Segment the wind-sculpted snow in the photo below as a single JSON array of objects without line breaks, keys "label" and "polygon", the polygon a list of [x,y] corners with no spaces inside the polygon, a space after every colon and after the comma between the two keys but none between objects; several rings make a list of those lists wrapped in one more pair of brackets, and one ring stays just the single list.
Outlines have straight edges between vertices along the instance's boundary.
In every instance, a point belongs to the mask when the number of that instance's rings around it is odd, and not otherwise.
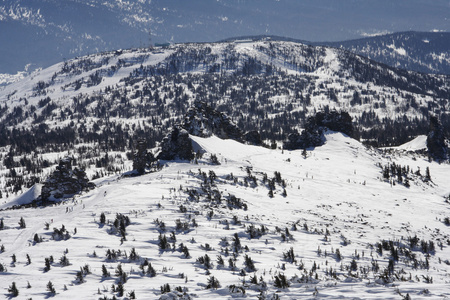
[{"label": "wind-sculpted snow", "polygon": [[[247,145],[213,136],[208,138],[190,137],[203,154],[196,162],[167,162],[160,171],[137,177],[113,176],[96,180],[96,189],[70,200],[48,207],[0,211],[3,227],[0,231],[1,294],[9,298],[8,288],[15,282],[20,298],[91,299],[133,298],[142,299],[208,299],[215,298],[278,299],[323,298],[396,299],[408,297],[412,299],[436,299],[449,297],[448,278],[450,273],[448,224],[449,210],[448,165],[431,162],[424,156],[390,150],[383,152],[370,148],[340,133],[326,132],[326,143],[313,151],[282,151]],[[396,177],[384,179],[381,166],[388,163],[405,166],[412,171],[430,169],[432,182],[423,182],[417,174],[402,173],[403,178],[411,177],[409,188]],[[211,164],[209,158],[215,154],[221,165]],[[26,227],[21,229],[18,223],[22,217]],[[51,281],[54,292],[47,288]]]}]

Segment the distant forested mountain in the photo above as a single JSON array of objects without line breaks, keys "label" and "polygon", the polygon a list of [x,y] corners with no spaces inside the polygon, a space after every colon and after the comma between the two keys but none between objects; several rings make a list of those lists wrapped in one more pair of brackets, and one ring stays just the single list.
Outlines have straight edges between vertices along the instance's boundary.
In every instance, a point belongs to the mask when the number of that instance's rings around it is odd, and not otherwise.
[{"label": "distant forested mountain", "polygon": [[426,73],[450,74],[450,32],[402,32],[397,33],[366,38],[341,42],[321,43],[315,43],[322,45],[346,49],[352,52],[391,66]]},{"label": "distant forested mountain", "polygon": [[95,54],[63,62],[33,74],[18,82],[4,87],[0,92],[0,148],[4,168],[2,174],[13,177],[19,174],[35,174],[20,177],[22,181],[38,181],[43,174],[36,173],[57,162],[56,157],[45,154],[67,152],[76,156],[85,167],[96,166],[95,176],[99,176],[106,170],[114,172],[111,162],[118,159],[122,164],[126,158],[118,154],[132,150],[136,141],[145,138],[148,147],[155,147],[175,124],[181,123],[187,111],[195,101],[202,101],[218,111],[226,113],[244,134],[256,130],[267,144],[280,145],[290,133],[298,132],[307,117],[318,111],[347,111],[355,124],[354,136],[377,146],[399,145],[420,134],[427,134],[430,113],[440,118],[447,137],[450,124],[449,113],[450,79],[448,75],[430,75],[394,68],[354,54],[346,50],[291,42],[262,41],[241,41],[206,44],[183,44],[162,48],[124,50]]},{"label": "distant forested mountain", "polygon": [[[5,0],[0,2],[0,74],[5,73],[13,74],[26,68],[32,70],[41,67],[47,67],[62,60],[99,52],[145,46],[158,43],[213,42],[234,36],[267,34],[283,36],[315,42],[322,41],[339,41],[358,38],[372,34],[412,30],[430,31],[434,29],[449,31],[448,17],[449,5],[447,0],[424,1],[420,0],[400,1],[356,1],[346,0],[337,2],[332,0],[301,1],[293,0],[221,0],[217,1],[151,0],[130,1],[96,0],[81,1],[77,0]],[[420,22],[415,16],[420,15]],[[420,57],[425,64],[429,63]],[[387,14],[388,10],[395,13]]]}]

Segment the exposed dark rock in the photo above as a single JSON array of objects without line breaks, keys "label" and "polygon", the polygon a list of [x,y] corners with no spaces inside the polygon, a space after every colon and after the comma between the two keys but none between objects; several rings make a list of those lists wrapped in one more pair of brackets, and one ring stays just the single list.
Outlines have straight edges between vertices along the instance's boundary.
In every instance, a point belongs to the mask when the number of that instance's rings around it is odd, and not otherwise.
[{"label": "exposed dark rock", "polygon": [[246,133],[245,132],[244,139],[248,144],[255,145],[261,145],[263,144],[260,133],[258,131],[254,130]]},{"label": "exposed dark rock", "polygon": [[285,142],[283,146],[284,149],[292,150],[299,149],[303,149],[320,146],[324,144],[325,140],[323,132],[326,128],[321,127],[319,128],[314,128],[314,130],[303,130],[301,134],[295,133],[291,133],[288,137],[288,141]]},{"label": "exposed dark rock", "polygon": [[[242,131],[229,119],[227,115],[212,108],[206,102],[200,101],[196,101],[193,106],[188,111],[182,124],[174,126],[172,130],[163,140],[160,145],[161,150],[157,157],[158,159],[167,160],[181,159],[182,160],[192,160],[195,156],[189,135],[204,137],[208,137],[215,135],[222,139],[233,139],[242,142],[244,141]],[[250,143],[257,145],[262,144],[260,135],[255,130],[247,134],[245,139]]]},{"label": "exposed dark rock", "polygon": [[[342,112],[333,111],[329,112],[318,112],[314,117],[314,121],[316,126],[321,127],[325,127],[331,130],[340,132],[345,134],[351,137],[353,136],[353,132],[352,117],[346,112]],[[309,118],[308,121],[309,123]]]},{"label": "exposed dark rock", "polygon": [[201,137],[209,137],[213,134],[222,139],[233,139],[238,141],[242,141],[242,131],[229,119],[227,115],[212,108],[206,102],[200,101],[196,101],[193,107],[189,109],[184,120],[182,127],[187,130],[190,134]]},{"label": "exposed dark rock", "polygon": [[446,143],[446,139],[442,125],[439,121],[436,116],[430,116],[430,120],[429,131],[427,138],[427,146],[429,155],[434,159],[439,160],[444,160],[448,158],[448,147]]},{"label": "exposed dark rock", "polygon": [[83,191],[86,191],[94,188],[95,184],[89,181],[84,170],[77,168],[72,169],[72,158],[68,157],[60,160],[59,164],[56,169],[46,180],[43,184],[39,200],[44,201],[54,201],[61,198],[70,197]]},{"label": "exposed dark rock", "polygon": [[139,139],[136,144],[136,150],[134,154],[133,161],[133,169],[140,175],[144,174],[146,170],[147,169],[152,167],[152,165],[156,160],[153,154],[152,153],[147,151],[147,145],[145,140],[143,139]]},{"label": "exposed dark rock", "polygon": [[288,140],[284,144],[284,148],[292,150],[297,149],[304,149],[323,145],[325,141],[324,132],[330,130],[341,132],[349,136],[353,136],[353,128],[351,116],[346,112],[342,112],[332,111],[330,112],[319,112],[314,116],[308,117],[304,129],[301,134],[293,133],[288,136]]},{"label": "exposed dark rock", "polygon": [[176,159],[185,160],[192,160],[194,157],[194,153],[190,137],[188,131],[178,126],[174,126],[171,132],[162,140],[161,145],[161,150],[157,157],[158,159],[167,160],[172,160]]}]

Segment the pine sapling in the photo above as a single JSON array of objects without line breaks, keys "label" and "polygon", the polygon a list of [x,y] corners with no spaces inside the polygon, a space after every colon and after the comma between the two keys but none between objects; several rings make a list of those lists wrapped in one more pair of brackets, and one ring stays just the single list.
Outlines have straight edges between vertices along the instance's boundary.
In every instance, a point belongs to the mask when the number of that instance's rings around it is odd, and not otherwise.
[{"label": "pine sapling", "polygon": [[52,295],[54,295],[56,292],[53,284],[50,280],[47,285],[47,291]]},{"label": "pine sapling", "polygon": [[11,286],[8,289],[8,291],[11,295],[11,297],[17,297],[19,294],[19,292],[16,286],[15,282],[12,282]]}]

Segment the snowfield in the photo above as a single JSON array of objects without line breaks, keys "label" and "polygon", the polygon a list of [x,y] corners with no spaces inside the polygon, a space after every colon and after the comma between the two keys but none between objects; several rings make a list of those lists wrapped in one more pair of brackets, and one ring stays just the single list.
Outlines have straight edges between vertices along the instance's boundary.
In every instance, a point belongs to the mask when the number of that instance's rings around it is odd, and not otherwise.
[{"label": "snowfield", "polygon": [[[130,178],[118,176],[99,179],[95,190],[52,206],[0,211],[4,226],[0,233],[0,245],[4,245],[4,252],[0,254],[0,263],[5,269],[1,274],[0,291],[6,299],[10,296],[8,289],[14,281],[19,291],[18,299],[110,299],[114,296],[122,299],[189,299],[403,299],[445,299],[450,297],[450,238],[445,219],[450,217],[450,204],[445,201],[450,192],[448,184],[450,165],[431,162],[421,155],[393,150],[384,152],[366,147],[341,133],[327,132],[325,146],[303,151],[284,151],[240,144],[236,141],[191,136],[194,147],[206,153],[195,162],[165,162],[161,171]],[[397,182],[397,178],[384,179],[382,167],[393,163],[410,168],[409,187]],[[125,239],[121,237],[120,231],[123,215],[129,219],[129,225],[124,223]],[[213,165],[209,160],[214,153],[221,164]],[[432,182],[422,179],[428,166]],[[50,280],[56,292],[52,294],[47,288]],[[26,222],[26,228],[19,227],[21,217]],[[123,284],[123,296],[116,288]],[[26,200],[19,198],[8,205]],[[107,220],[101,224],[102,212]],[[62,259],[64,255],[68,260],[68,266]],[[420,168],[421,176],[414,174]]]}]

